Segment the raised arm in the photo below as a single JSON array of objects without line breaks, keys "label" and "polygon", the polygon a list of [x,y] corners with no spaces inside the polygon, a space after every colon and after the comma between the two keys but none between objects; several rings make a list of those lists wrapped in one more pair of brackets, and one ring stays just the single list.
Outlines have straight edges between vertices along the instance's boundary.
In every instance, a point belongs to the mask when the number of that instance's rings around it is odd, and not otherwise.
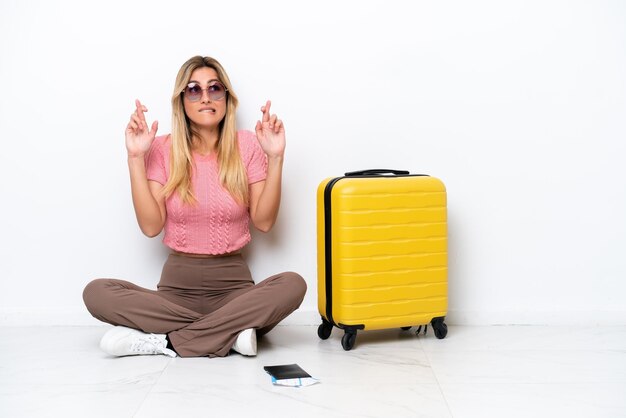
[{"label": "raised arm", "polygon": [[266,180],[252,184],[250,188],[250,214],[253,225],[261,231],[266,232],[272,228],[276,220],[280,206],[281,194],[282,171],[286,141],[285,140],[285,131],[283,122],[274,114],[270,116],[271,101],[267,101],[265,105],[261,107],[262,121],[256,121],[256,134],[261,147],[268,157],[268,170]]},{"label": "raised arm", "polygon": [[128,161],[130,176],[132,198],[136,216],[141,231],[150,238],[159,234],[163,228],[166,215],[164,198],[161,194],[162,185],[157,182],[147,180],[145,158],[156,135],[159,123],[155,120],[149,130],[144,114],[148,109],[136,100],[136,109],[132,114],[125,132],[126,145],[128,153]]}]

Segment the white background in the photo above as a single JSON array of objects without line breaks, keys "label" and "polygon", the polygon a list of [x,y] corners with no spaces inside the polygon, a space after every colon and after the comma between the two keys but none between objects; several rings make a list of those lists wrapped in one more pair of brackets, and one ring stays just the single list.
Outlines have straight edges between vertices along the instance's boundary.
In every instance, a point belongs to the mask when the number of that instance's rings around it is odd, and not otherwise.
[{"label": "white background", "polygon": [[215,56],[227,69],[241,102],[238,117],[240,128],[252,129],[267,98],[286,125],[288,144],[284,176],[284,195],[278,224],[270,234],[256,234],[246,253],[256,280],[284,270],[299,271],[310,286],[302,307],[287,321],[317,324],[315,201],[316,186],[325,178],[355,169],[387,167],[434,175],[447,184],[449,209],[449,322],[460,324],[626,323],[626,164],[626,3],[619,1],[338,1],[293,2],[283,1],[32,1],[2,0],[0,7],[0,188],[0,324],[95,324],[82,304],[82,288],[94,277],[117,277],[154,289],[167,251],[159,239],[147,239],[138,229],[131,204],[123,132],[136,97],[149,107],[148,120],[159,119],[161,133],[170,132],[170,95],[177,70],[185,60],[196,54]]}]

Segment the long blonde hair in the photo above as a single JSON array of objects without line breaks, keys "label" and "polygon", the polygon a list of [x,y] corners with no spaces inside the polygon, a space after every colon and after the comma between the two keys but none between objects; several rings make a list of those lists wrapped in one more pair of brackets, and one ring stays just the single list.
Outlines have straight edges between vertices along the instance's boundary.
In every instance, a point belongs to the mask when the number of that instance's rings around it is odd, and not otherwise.
[{"label": "long blonde hair", "polygon": [[196,202],[191,181],[193,165],[192,151],[193,129],[185,112],[182,93],[189,82],[192,72],[199,68],[206,67],[214,69],[217,73],[219,79],[227,89],[226,102],[226,113],[219,126],[219,138],[217,144],[217,158],[220,182],[238,203],[248,204],[248,188],[247,175],[241,159],[237,142],[236,117],[236,109],[239,101],[232,88],[229,78],[224,69],[218,61],[210,57],[194,56],[184,63],[177,74],[172,100],[172,122],[170,164],[170,176],[162,191],[167,198],[175,191],[179,193],[181,200],[189,205]]}]

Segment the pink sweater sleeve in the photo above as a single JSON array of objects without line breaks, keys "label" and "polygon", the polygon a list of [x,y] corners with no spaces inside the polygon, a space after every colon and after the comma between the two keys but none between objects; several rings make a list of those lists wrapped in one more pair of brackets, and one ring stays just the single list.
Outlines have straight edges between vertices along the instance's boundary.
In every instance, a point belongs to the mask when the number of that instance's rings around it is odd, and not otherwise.
[{"label": "pink sweater sleeve", "polygon": [[155,138],[148,152],[145,160],[146,164],[146,172],[148,180],[156,181],[162,185],[165,185],[167,181],[167,171],[169,167],[166,168],[165,155],[168,135]]},{"label": "pink sweater sleeve", "polygon": [[248,178],[248,183],[251,184],[264,180],[267,175],[267,158],[259,143],[255,133],[246,130],[238,131],[238,139],[242,160],[247,172]]}]

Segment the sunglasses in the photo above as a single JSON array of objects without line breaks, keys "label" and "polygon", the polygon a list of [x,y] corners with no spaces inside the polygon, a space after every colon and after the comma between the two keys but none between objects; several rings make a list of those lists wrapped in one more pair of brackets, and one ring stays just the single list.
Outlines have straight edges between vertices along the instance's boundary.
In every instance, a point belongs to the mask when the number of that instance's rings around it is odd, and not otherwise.
[{"label": "sunglasses", "polygon": [[203,95],[203,91],[206,90],[208,95],[209,99],[213,101],[217,101],[224,98],[228,89],[220,82],[215,80],[210,82],[209,86],[205,89],[202,88],[201,85],[195,82],[189,83],[183,91],[184,96],[191,102],[195,102],[201,100]]}]

